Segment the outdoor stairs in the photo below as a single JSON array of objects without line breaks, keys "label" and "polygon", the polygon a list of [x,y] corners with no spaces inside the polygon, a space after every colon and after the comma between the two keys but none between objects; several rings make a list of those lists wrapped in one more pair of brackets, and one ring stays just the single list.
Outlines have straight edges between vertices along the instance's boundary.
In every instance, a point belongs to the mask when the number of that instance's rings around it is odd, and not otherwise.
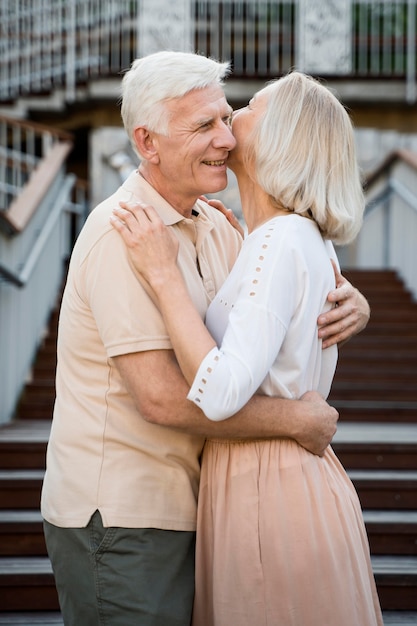
[{"label": "outdoor stairs", "polygon": [[329,401],[339,410],[340,418],[333,447],[356,487],[362,506],[369,539],[374,572],[386,625],[417,624],[417,306],[394,271],[346,271],[345,276],[366,295],[371,307],[371,319],[366,330],[354,338],[340,349],[338,366]]},{"label": "outdoor stairs", "polygon": [[[373,566],[386,626],[417,626],[417,306],[394,271],[355,271],[345,274],[368,297],[372,312],[368,328],[341,348],[338,366],[330,400],[340,413],[338,430],[333,446],[355,485],[361,501],[370,544]],[[45,463],[45,451],[51,420],[54,392],[55,355],[57,316],[56,310],[51,317],[49,332],[40,349],[33,370],[33,376],[24,391],[13,422],[0,428],[0,625],[63,626],[51,568],[46,554],[39,508],[39,498]]]}]

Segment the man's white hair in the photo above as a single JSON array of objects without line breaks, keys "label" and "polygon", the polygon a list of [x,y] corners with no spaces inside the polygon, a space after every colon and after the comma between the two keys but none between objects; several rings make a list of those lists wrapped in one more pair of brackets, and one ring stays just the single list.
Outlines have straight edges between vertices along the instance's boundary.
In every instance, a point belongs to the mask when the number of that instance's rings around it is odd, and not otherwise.
[{"label": "man's white hair", "polygon": [[135,128],[139,126],[144,126],[149,130],[167,135],[169,130],[169,119],[167,113],[166,103],[171,100],[179,98],[196,89],[202,89],[212,85],[222,85],[230,70],[230,63],[217,61],[198,54],[174,51],[162,51],[137,59],[132,63],[131,67],[125,74],[122,81],[122,98],[121,113],[125,129],[136,151],[133,137]]}]

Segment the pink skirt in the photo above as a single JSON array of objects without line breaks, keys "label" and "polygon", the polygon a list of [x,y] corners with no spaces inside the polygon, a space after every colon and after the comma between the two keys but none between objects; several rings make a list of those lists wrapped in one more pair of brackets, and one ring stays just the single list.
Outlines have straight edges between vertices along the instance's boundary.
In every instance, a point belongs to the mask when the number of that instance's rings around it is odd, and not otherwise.
[{"label": "pink skirt", "polygon": [[330,447],[322,458],[311,454],[292,440],[275,439],[249,442],[207,441],[203,455],[198,510],[196,566],[196,589],[192,626],[384,626],[370,560],[369,546],[358,496],[345,470]]}]

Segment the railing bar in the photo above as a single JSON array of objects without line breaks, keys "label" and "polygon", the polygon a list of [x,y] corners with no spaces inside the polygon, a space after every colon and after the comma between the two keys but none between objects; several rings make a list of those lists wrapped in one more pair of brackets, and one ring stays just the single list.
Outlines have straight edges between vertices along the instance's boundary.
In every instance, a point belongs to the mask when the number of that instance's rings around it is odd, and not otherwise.
[{"label": "railing bar", "polygon": [[221,23],[220,8],[220,4],[217,0],[213,0],[213,2],[208,2],[207,5],[211,9],[209,12],[210,26],[209,30],[210,34],[210,56],[215,56],[217,51],[219,51],[220,47],[220,41]]},{"label": "railing bar", "polygon": [[378,208],[382,204],[386,202],[390,197],[392,193],[392,190],[388,182],[386,187],[377,195],[371,200],[367,202],[364,213],[364,217],[366,218]]},{"label": "railing bar", "polygon": [[42,22],[40,29],[41,42],[42,54],[40,59],[41,69],[41,74],[46,69],[47,80],[41,80],[41,88],[48,89],[51,85],[51,74],[50,69],[51,65],[50,44],[50,20],[48,15],[49,11],[49,7],[46,6],[45,0],[42,0],[41,8]]},{"label": "railing bar", "polygon": [[247,7],[246,22],[246,48],[245,52],[246,66],[246,74],[254,74],[256,69],[254,53],[255,51],[255,24],[257,17],[256,5],[248,3]]},{"label": "railing bar", "polygon": [[351,39],[351,50],[352,66],[353,72],[357,72],[358,62],[359,34],[357,27],[358,20],[359,8],[355,2],[352,2],[351,7],[351,22],[352,26]]},{"label": "railing bar", "polygon": [[28,165],[32,163],[36,162],[36,156],[35,149],[36,151],[35,136],[35,132],[31,129],[26,130],[26,162]]},{"label": "railing bar", "polygon": [[65,67],[66,74],[66,79],[65,83],[67,100],[72,102],[75,98],[75,93],[76,77],[75,73],[76,61],[76,45],[75,41],[76,33],[76,4],[74,0],[70,0],[66,7],[65,15],[66,31],[66,69]]},{"label": "railing bar", "polygon": [[7,162],[13,160],[19,164],[28,163],[32,169],[36,166],[39,160],[35,156],[31,158],[27,155],[17,151],[13,150],[6,149],[2,147],[0,150],[0,162],[7,164]]},{"label": "railing bar", "polygon": [[33,46],[31,46],[30,57],[31,66],[31,70],[35,78],[35,87],[36,91],[41,91],[42,86],[41,79],[42,65],[41,67],[42,51],[42,40],[41,33],[38,32],[39,24],[41,24],[40,19],[41,21],[40,10],[41,7],[38,6],[33,9],[32,15],[33,25],[32,29],[33,36],[38,43],[38,53],[33,53]]},{"label": "railing bar", "polygon": [[231,22],[232,8],[230,2],[224,2],[222,8],[223,12],[222,19],[222,32],[221,41],[220,56],[222,60],[229,60],[232,58],[231,47]]},{"label": "railing bar", "polygon": [[369,46],[368,38],[369,30],[369,7],[367,6],[362,7],[361,3],[359,6],[359,16],[358,20],[359,24],[360,46],[359,73],[366,74],[369,70],[368,66]]},{"label": "railing bar", "polygon": [[[191,10],[193,11],[191,15],[191,20],[194,24],[194,37],[193,42],[194,48],[196,52],[200,51],[200,4],[197,0],[196,2],[191,4]],[[139,25],[138,23],[136,30],[139,31]],[[137,48],[139,43],[137,42]]]},{"label": "railing bar", "polygon": [[386,268],[390,266],[391,248],[391,242],[390,238],[391,228],[391,216],[390,203],[387,202],[384,206],[383,209],[384,214],[383,219],[383,262]]},{"label": "railing bar", "polygon": [[6,181],[0,181],[0,190],[7,192],[8,196],[12,196],[15,198],[20,194],[22,190],[21,187],[18,187]]},{"label": "railing bar", "polygon": [[[126,7],[126,17],[125,21],[127,30],[127,37],[124,37],[121,46],[121,67],[126,67],[131,57],[129,50],[136,50],[136,43],[137,35],[134,28],[136,13],[133,5],[131,2],[127,2]],[[190,26],[193,22],[192,15],[192,2],[190,2],[189,11],[189,15],[188,15]],[[190,36],[190,42],[191,40],[191,34]],[[192,27],[190,29],[192,32]]]},{"label": "railing bar", "polygon": [[[110,22],[114,21],[119,26],[116,29],[110,26],[110,37],[109,41],[110,47],[110,54],[109,58],[110,62],[110,68],[112,75],[120,67],[121,47],[121,42],[124,38],[125,34],[125,2],[119,4],[120,11],[114,10],[114,17],[110,21]],[[117,9],[116,5],[115,9]]]},{"label": "railing bar", "polygon": [[393,14],[394,16],[393,8],[389,6],[388,11],[384,11],[383,17],[382,34],[382,72],[385,74],[392,74],[392,67],[391,63],[392,57],[392,48],[393,26]]},{"label": "railing bar", "polygon": [[[20,3],[16,8],[16,23],[14,45],[15,49],[18,55],[19,53],[19,42],[28,40],[28,38],[22,38],[21,33],[21,23],[19,11],[20,7]],[[16,81],[16,77],[18,79],[19,58],[17,58],[17,63],[10,63],[9,68],[9,79],[12,83]],[[25,76],[30,75],[30,72],[27,72]]]},{"label": "railing bar", "polygon": [[62,212],[66,210],[67,205],[71,206],[69,199],[71,195],[71,190],[74,186],[76,176],[73,174],[68,174],[54,203],[54,206],[48,215],[47,219],[26,260],[23,267],[19,273],[14,271],[0,263],[0,275],[8,281],[19,287],[23,287],[27,284],[41,254],[45,246],[49,242],[49,237],[54,227]]},{"label": "railing bar", "polygon": [[392,178],[389,182],[390,189],[395,193],[412,209],[417,212],[417,199],[416,195],[411,192],[406,186],[396,179]]},{"label": "railing bar", "polygon": [[[283,12],[282,14],[283,20],[284,42],[282,51],[283,53],[282,59],[288,59],[287,67],[290,68],[293,66],[295,57],[295,24],[297,17],[297,5],[285,2],[283,6]],[[281,65],[281,69],[283,69],[284,65]]]},{"label": "railing bar", "polygon": [[[7,128],[5,122],[0,122],[0,146],[6,146],[7,136],[6,138]],[[6,202],[6,194],[0,186],[0,211],[7,209]],[[0,181],[6,181],[6,176],[7,166],[6,162],[0,162]]]},{"label": "railing bar", "polygon": [[12,167],[12,184],[16,187],[20,187],[20,174],[19,176],[20,168],[18,165],[20,158],[15,155],[21,154],[20,141],[19,142],[20,131],[20,127],[13,127],[12,132],[12,151],[11,155]]},{"label": "railing bar", "polygon": [[105,11],[105,7],[101,4],[99,12],[99,17],[97,26],[96,26],[98,34],[98,40],[100,47],[99,52],[100,64],[99,71],[100,75],[103,75],[108,66],[107,60],[109,52],[108,39],[108,25],[109,11]]},{"label": "railing bar", "polygon": [[[278,2],[272,2],[271,5],[270,37],[269,42],[269,61],[270,73],[274,76],[278,75],[280,67],[280,32],[283,37],[282,26],[281,8]],[[276,16],[276,19],[271,19]]]},{"label": "railing bar", "polygon": [[25,283],[22,282],[19,275],[12,271],[0,262],[0,282],[7,282],[12,284],[20,288],[24,287]]},{"label": "railing bar", "polygon": [[399,35],[401,31],[401,7],[398,1],[395,4],[395,10],[393,14],[393,31],[394,35],[393,56],[393,71],[394,75],[401,72],[401,68],[403,64],[401,59],[402,55],[403,46],[402,39]]},{"label": "railing bar", "polygon": [[242,73],[244,69],[243,53],[244,45],[244,28],[243,24],[244,16],[244,2],[238,0],[235,4],[235,10],[234,17],[235,15],[234,26],[234,69],[240,73]]},{"label": "railing bar", "polygon": [[259,6],[257,30],[257,39],[258,61],[257,63],[258,73],[266,74],[268,65],[268,55],[267,51],[268,41],[268,6],[269,2],[263,1]]},{"label": "railing bar", "polygon": [[[137,49],[138,43],[138,36],[137,31],[134,27],[136,23],[136,15],[133,3],[129,3],[129,28],[128,35],[129,39],[124,41],[124,45],[122,47],[123,53],[121,61],[121,68],[122,70],[128,67],[132,61],[132,50],[133,52]],[[132,44],[130,44],[130,39],[132,39]]]},{"label": "railing bar", "polygon": [[408,0],[407,31],[407,74],[406,95],[408,103],[415,103],[416,99],[416,61],[415,57],[416,53],[416,46],[415,42],[416,32],[416,12],[415,1]]},{"label": "railing bar", "polygon": [[19,274],[19,277],[23,284],[27,283],[30,277],[40,255],[46,244],[58,218],[65,207],[65,199],[70,197],[70,193],[75,181],[75,175],[69,174],[64,181],[59,194],[54,203],[54,207],[48,215],[47,220],[42,229],[35,243],[32,248],[23,268]]},{"label": "railing bar", "polygon": [[378,60],[379,47],[376,43],[379,36],[379,28],[378,19],[381,7],[381,2],[371,5],[371,13],[370,36],[370,70],[371,74],[379,74],[379,58]]},{"label": "railing bar", "polygon": [[[120,53],[120,46],[119,41],[122,36],[123,38],[124,20],[124,3],[119,3],[120,12],[116,13],[115,11],[114,17],[110,16],[109,41],[109,61],[111,74],[112,74],[119,65]],[[115,29],[114,24],[118,24]]]}]

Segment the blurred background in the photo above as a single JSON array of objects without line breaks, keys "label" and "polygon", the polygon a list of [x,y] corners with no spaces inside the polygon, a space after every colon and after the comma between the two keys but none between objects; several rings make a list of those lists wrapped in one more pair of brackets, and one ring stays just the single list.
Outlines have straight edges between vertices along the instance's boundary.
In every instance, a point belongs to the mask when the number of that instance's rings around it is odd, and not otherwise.
[{"label": "blurred background", "polygon": [[[345,273],[370,299],[373,314],[368,329],[344,351],[331,398],[347,424],[334,444],[353,473],[367,469],[403,472],[385,501],[372,500],[372,488],[381,495],[393,475],[356,475],[356,484],[367,512],[375,569],[384,598],[386,624],[417,624],[417,426],[417,83],[417,0],[111,0],[0,0],[0,424],[4,425],[0,448],[3,459],[0,472],[13,471],[1,483],[0,537],[5,533],[4,547],[0,541],[0,625],[13,623],[9,611],[56,608],[56,598],[46,558],[40,566],[46,581],[38,595],[33,580],[16,591],[19,600],[13,600],[11,568],[16,568],[22,581],[27,573],[22,564],[27,556],[45,556],[39,534],[36,489],[43,471],[43,454],[52,412],[57,311],[69,255],[78,233],[90,210],[118,187],[138,163],[121,124],[119,100],[121,76],[135,58],[162,49],[193,51],[232,62],[232,74],[226,85],[226,95],[233,108],[245,104],[265,82],[297,68],[318,78],[341,99],[353,121],[367,204],[364,226],[354,244],[337,250]],[[232,173],[226,190],[218,196],[240,216],[239,199]],[[29,624],[61,624],[55,613],[36,613]],[[29,545],[30,527],[39,544],[16,554],[10,535]],[[15,499],[32,485],[34,503]],[[373,448],[365,462],[360,447],[371,440]],[[35,476],[18,477],[22,467],[40,472]],[[38,461],[26,455],[39,444]],[[395,554],[397,560],[385,566],[382,557]],[[400,547],[388,542],[393,536],[403,538]],[[388,518],[373,513],[388,510]],[[3,559],[7,583],[2,582]],[[41,602],[42,592],[51,599]]]}]

